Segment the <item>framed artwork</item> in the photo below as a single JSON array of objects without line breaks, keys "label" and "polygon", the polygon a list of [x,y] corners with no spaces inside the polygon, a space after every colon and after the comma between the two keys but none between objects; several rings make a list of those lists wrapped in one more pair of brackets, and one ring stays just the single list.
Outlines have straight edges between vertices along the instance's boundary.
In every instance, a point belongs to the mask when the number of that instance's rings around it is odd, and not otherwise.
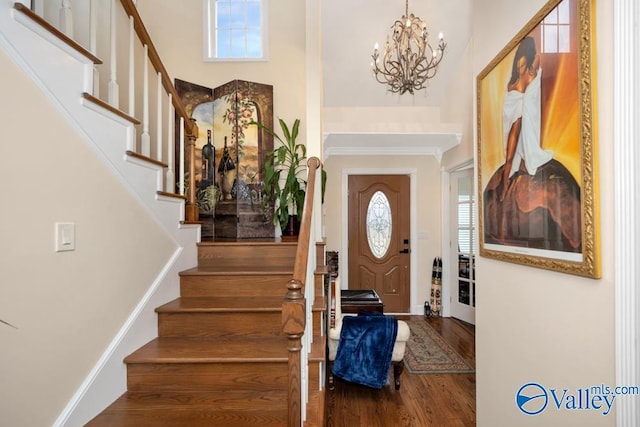
[{"label": "framed artwork", "polygon": [[[274,237],[274,228],[271,222],[272,206],[263,202],[262,192],[264,177],[264,166],[267,153],[273,150],[273,136],[253,125],[250,121],[257,121],[273,129],[273,86],[240,80],[234,80],[217,87],[211,88],[175,78],[176,89],[188,115],[196,120],[199,132],[195,145],[195,170],[186,172],[195,174],[196,194],[200,220],[203,224],[201,233],[202,239],[217,238],[263,238]],[[179,134],[179,123],[176,119],[176,141]],[[180,158],[179,147],[176,143],[176,159]]]},{"label": "framed artwork", "polygon": [[478,208],[480,256],[594,278],[600,277],[599,219],[596,140],[597,136],[595,101],[594,8],[592,0],[550,0],[503,49],[477,77],[477,108]]}]

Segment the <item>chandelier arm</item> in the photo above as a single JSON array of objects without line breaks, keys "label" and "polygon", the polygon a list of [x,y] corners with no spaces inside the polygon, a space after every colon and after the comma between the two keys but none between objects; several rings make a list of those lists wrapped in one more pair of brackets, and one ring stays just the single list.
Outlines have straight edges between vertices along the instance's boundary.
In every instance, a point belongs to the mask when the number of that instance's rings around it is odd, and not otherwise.
[{"label": "chandelier arm", "polygon": [[408,12],[408,0],[405,0],[405,14],[400,20],[396,20],[390,28],[391,32],[387,37],[384,52],[381,57],[377,47],[374,50],[372,68],[376,79],[379,83],[386,84],[390,92],[403,94],[407,92],[413,94],[415,90],[420,90],[426,88],[429,80],[436,75],[438,67],[444,56],[446,45],[441,35],[436,50],[428,42],[429,35],[426,26],[421,19]]}]

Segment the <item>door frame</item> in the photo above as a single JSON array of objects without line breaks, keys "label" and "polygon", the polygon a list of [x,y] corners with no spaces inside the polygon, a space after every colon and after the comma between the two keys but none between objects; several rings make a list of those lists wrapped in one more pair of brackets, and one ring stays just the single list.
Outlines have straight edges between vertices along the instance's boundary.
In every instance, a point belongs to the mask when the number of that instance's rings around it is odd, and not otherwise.
[{"label": "door frame", "polygon": [[410,314],[421,314],[423,311],[423,307],[416,304],[418,300],[417,295],[418,288],[417,283],[417,246],[417,168],[346,168],[342,170],[341,181],[342,218],[341,239],[341,255],[339,258],[339,270],[342,278],[340,286],[344,289],[348,288],[348,177],[351,175],[408,175],[410,180],[410,236],[412,249],[410,255]]},{"label": "door frame", "polygon": [[[442,247],[441,251],[443,260],[447,260],[451,258],[451,215],[451,211],[450,207],[451,199],[450,195],[451,175],[461,170],[475,167],[473,159],[469,159],[449,168],[442,170],[441,209],[442,207]],[[453,269],[449,262],[443,262],[441,282],[442,284],[442,296],[441,309],[442,317],[451,317],[451,302],[452,292],[451,279],[453,276]],[[477,195],[477,183],[476,175],[474,172],[473,187],[473,192]],[[477,255],[477,227],[474,242]]]}]

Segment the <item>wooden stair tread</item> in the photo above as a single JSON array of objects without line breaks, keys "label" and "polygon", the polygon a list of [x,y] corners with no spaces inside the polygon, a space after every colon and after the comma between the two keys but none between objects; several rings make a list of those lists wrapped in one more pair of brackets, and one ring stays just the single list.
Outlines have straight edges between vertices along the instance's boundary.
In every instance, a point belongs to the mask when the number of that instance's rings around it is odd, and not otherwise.
[{"label": "wooden stair tread", "polygon": [[83,99],[96,105],[103,109],[108,111],[113,114],[135,125],[142,124],[139,120],[134,117],[127,114],[123,111],[102,100],[87,92],[83,92],[82,97]]},{"label": "wooden stair tread", "polygon": [[261,408],[286,408],[286,390],[262,390],[258,392],[247,390],[201,391],[173,391],[151,392],[126,392],[111,405],[107,408],[112,411],[162,409],[208,409],[215,408],[219,410],[240,409],[250,408],[254,409]]},{"label": "wooden stair tread", "polygon": [[243,246],[241,247],[250,246],[270,246],[274,245],[283,246],[297,246],[297,242],[291,242],[276,240],[273,238],[267,238],[262,240],[258,239],[252,240],[227,240],[200,242],[196,245],[199,247],[216,246]]},{"label": "wooden stair tread", "polygon": [[321,362],[325,361],[326,355],[326,335],[321,336],[314,336],[313,342],[308,356],[308,361]]},{"label": "wooden stair tread", "polygon": [[312,311],[326,311],[327,304],[327,300],[325,296],[320,296],[316,295],[315,298],[312,308]]},{"label": "wooden stair tread", "polygon": [[189,199],[185,196],[175,193],[168,192],[162,191],[156,191],[156,193],[159,197],[160,196],[172,198],[183,200],[187,200]]},{"label": "wooden stair tread", "polygon": [[287,338],[283,336],[269,336],[253,338],[244,336],[234,337],[191,338],[187,337],[162,337],[154,339],[125,358],[125,363],[217,363],[262,362],[284,362],[288,361]]},{"label": "wooden stair tread", "polygon": [[[287,373],[290,354],[288,336],[282,332],[282,312],[287,282],[292,279],[294,255],[289,253],[298,244],[268,241],[246,242],[200,242],[198,266],[179,272],[181,296],[156,308],[159,336],[126,357],[129,390],[87,424],[91,427],[114,426],[125,427],[189,426],[194,427],[218,425],[229,427],[261,426],[266,427],[287,425],[288,409]],[[324,425],[324,393],[320,378],[326,358],[326,336],[314,326],[314,335],[308,358],[310,388],[307,427]],[[317,294],[314,301],[307,301],[313,313],[314,322],[323,322],[321,313],[326,312],[327,297]],[[319,278],[309,285],[317,288]],[[322,274],[322,267],[315,272]]]},{"label": "wooden stair tread", "polygon": [[194,427],[220,425],[231,427],[237,426],[258,425],[265,427],[286,425],[287,398],[285,390],[249,391],[234,391],[226,390],[217,392],[173,392],[169,391],[157,392],[126,392],[86,425],[90,427],[114,426],[125,427],[189,426]]},{"label": "wooden stair tread", "polygon": [[217,410],[213,408],[207,409],[178,411],[174,409],[162,409],[147,411],[106,411],[87,424],[86,427],[205,427],[218,426],[235,427],[259,426],[264,427],[281,427],[287,424],[286,410],[270,410],[266,409],[260,410]]},{"label": "wooden stair tread", "polygon": [[205,267],[201,266],[194,267],[183,271],[178,274],[181,276],[189,276],[226,275],[230,276],[235,275],[240,276],[263,275],[292,275],[293,271],[293,265],[291,268],[277,267],[271,267],[247,266],[240,269],[231,269],[223,265],[221,266],[209,266]]},{"label": "wooden stair tread", "polygon": [[283,297],[269,296],[263,296],[261,297],[181,297],[159,307],[155,311],[159,313],[181,313],[216,312],[243,312],[247,311],[256,312],[264,312],[281,311],[283,299]]},{"label": "wooden stair tread", "polygon": [[328,268],[326,265],[321,265],[323,266],[318,266],[314,271],[314,275],[325,275],[329,273]]},{"label": "wooden stair tread", "polygon": [[58,39],[63,42],[95,64],[98,65],[104,62],[98,58],[88,50],[54,26],[31,10],[23,4],[15,1],[13,8],[22,13]]}]

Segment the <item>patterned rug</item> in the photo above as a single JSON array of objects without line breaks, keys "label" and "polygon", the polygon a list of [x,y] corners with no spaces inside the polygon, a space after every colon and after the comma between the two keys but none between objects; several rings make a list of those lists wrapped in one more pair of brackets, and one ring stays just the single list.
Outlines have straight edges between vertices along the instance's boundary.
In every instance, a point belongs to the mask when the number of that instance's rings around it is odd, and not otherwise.
[{"label": "patterned rug", "polygon": [[473,373],[475,370],[424,320],[407,320],[411,332],[404,358],[405,365],[408,371],[415,374],[448,373]]}]

